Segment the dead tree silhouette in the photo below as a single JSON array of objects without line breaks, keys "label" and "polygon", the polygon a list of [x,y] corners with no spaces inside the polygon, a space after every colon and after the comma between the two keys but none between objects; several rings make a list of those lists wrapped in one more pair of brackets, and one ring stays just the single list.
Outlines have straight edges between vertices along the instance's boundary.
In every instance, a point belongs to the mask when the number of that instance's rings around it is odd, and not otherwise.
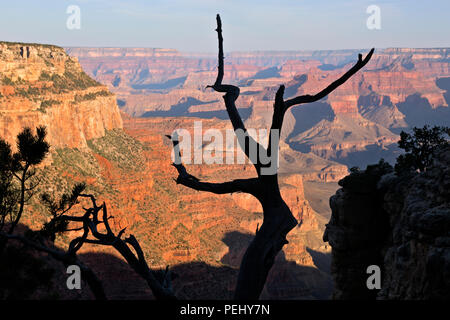
[{"label": "dead tree silhouette", "polygon": [[[215,183],[203,182],[188,173],[181,161],[181,155],[177,138],[168,136],[173,140],[175,156],[175,161],[173,165],[178,171],[177,183],[196,190],[211,192],[217,194],[225,194],[237,192],[242,192],[250,194],[257,198],[263,207],[263,222],[245,253],[242,260],[234,296],[235,299],[258,299],[266,281],[269,272],[274,263],[275,258],[287,241],[286,236],[298,223],[291,211],[282,198],[278,183],[278,172],[264,174],[264,169],[273,166],[278,167],[278,159],[279,141],[270,135],[267,150],[250,136],[249,136],[235,104],[240,92],[237,86],[222,83],[224,75],[224,57],[221,16],[217,15],[218,53],[218,72],[215,84],[206,86],[216,91],[226,93],[223,97],[228,115],[238,139],[239,144],[245,154],[249,158],[257,172],[257,178],[239,179],[222,183]],[[368,63],[374,51],[373,47],[364,59],[360,53],[356,64],[343,75],[323,90],[314,95],[303,95],[287,100],[283,99],[285,86],[281,85],[276,94],[271,129],[281,133],[285,112],[291,107],[302,104],[315,102],[323,98],[341,85]],[[256,145],[258,150],[256,160],[250,157],[250,144]],[[266,160],[262,161],[262,151],[266,153],[272,160],[265,164]],[[271,157],[271,150],[276,150],[276,157]],[[275,165],[271,161],[276,161]]]},{"label": "dead tree silhouette", "polygon": [[[42,238],[36,241],[20,235],[0,233],[0,237],[12,240],[16,240],[39,251],[47,253],[65,265],[79,265],[82,277],[88,284],[97,300],[107,300],[102,283],[90,267],[84,263],[76,255],[85,243],[113,247],[127,262],[134,271],[146,281],[156,299],[171,300],[176,299],[171,284],[171,274],[168,268],[163,272],[154,271],[148,266],[142,249],[137,239],[131,233],[128,237],[123,238],[126,228],[119,231],[116,236],[108,221],[113,217],[108,215],[106,204],[97,205],[96,199],[93,195],[80,193],[84,190],[84,185],[80,184],[75,186],[71,195],[64,195],[58,203],[47,197],[45,201],[55,214],[51,221],[40,231],[40,235],[50,239],[54,237],[55,233],[71,231],[82,231],[82,235],[71,240],[67,250],[53,248],[45,244]],[[72,215],[68,213],[77,202],[80,197],[89,199],[92,205],[87,208],[83,207],[84,215]],[[69,224],[74,225],[74,228],[68,229]],[[100,232],[99,225],[104,230]]]},{"label": "dead tree silhouette", "polygon": [[[77,255],[82,246],[87,243],[113,247],[127,262],[133,270],[145,280],[157,299],[175,299],[171,284],[171,275],[167,267],[164,273],[151,270],[146,261],[141,247],[137,239],[132,235],[122,239],[125,229],[115,234],[110,226],[106,204],[97,205],[94,195],[81,193],[85,190],[85,184],[76,184],[70,193],[64,193],[58,201],[45,191],[41,196],[41,201],[48,208],[52,218],[49,222],[45,223],[41,230],[32,232],[27,236],[14,233],[25,211],[24,207],[34,194],[40,179],[34,182],[32,178],[36,175],[36,166],[41,163],[49,151],[50,146],[45,140],[47,130],[43,127],[37,127],[35,136],[29,128],[25,128],[17,137],[17,152],[12,153],[10,145],[0,138],[0,262],[9,263],[2,258],[2,253],[10,240],[18,241],[27,246],[41,252],[45,252],[66,266],[73,265],[79,265],[83,277],[86,281],[95,297],[102,300],[107,298],[100,280],[88,265],[82,262]],[[67,250],[59,249],[53,246],[57,233],[63,233],[68,231],[83,231],[82,235],[71,240]],[[88,198],[92,205],[84,210],[84,214],[80,216],[71,215],[69,211],[78,203],[78,198]],[[17,189],[12,180],[15,176],[18,187]],[[69,230],[69,224],[77,226]],[[102,218],[98,217],[102,212]],[[4,232],[6,226],[8,231]]]}]

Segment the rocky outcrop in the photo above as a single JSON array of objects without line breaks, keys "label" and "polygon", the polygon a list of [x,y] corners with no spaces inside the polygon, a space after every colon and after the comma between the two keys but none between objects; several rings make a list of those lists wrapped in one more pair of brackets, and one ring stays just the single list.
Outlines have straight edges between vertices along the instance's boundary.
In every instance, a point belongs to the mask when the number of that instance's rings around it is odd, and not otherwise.
[{"label": "rocky outcrop", "polygon": [[[338,183],[342,186],[330,200],[332,216],[326,227],[324,238],[332,247],[332,274],[335,282],[334,299],[450,299],[450,201],[450,147],[446,147],[436,152],[433,164],[426,172],[399,176],[395,175],[391,167],[385,163],[367,167],[366,171],[354,172]],[[366,272],[369,265],[378,265],[381,270],[381,290],[369,290],[365,283],[369,276]]]},{"label": "rocky outcrop", "polygon": [[340,115],[336,117],[331,121],[323,120],[312,128],[290,139],[290,143],[295,149],[299,149],[304,152],[312,152],[317,155],[326,159],[330,159],[344,158],[350,153],[358,151],[363,151],[368,146],[375,145],[381,148],[385,146],[390,145],[398,141],[398,136],[382,126],[367,120],[356,114],[352,117],[347,115]]},{"label": "rocky outcrop", "polygon": [[0,136],[14,145],[16,136],[25,126],[34,127],[42,125],[46,126],[48,130],[48,140],[52,147],[86,148],[88,140],[104,136],[106,131],[122,127],[122,122],[114,95],[104,86],[92,79],[84,72],[76,59],[68,56],[61,47],[47,45],[0,42]]}]

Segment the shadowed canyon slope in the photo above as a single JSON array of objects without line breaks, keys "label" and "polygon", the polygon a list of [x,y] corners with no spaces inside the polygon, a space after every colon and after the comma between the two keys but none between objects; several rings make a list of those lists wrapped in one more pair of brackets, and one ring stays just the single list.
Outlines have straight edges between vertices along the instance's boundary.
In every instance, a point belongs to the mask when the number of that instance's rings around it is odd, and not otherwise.
[{"label": "shadowed canyon slope", "polygon": [[[450,233],[450,147],[448,143],[434,150],[432,163],[422,173],[412,172],[404,174],[396,174],[391,166],[381,163],[369,166],[364,170],[353,172],[338,183],[341,187],[330,199],[332,215],[324,233],[324,238],[332,247],[332,261],[331,270],[335,284],[333,298],[341,299],[435,300],[449,301],[450,296]],[[382,275],[379,290],[368,290],[366,268],[373,265],[379,266]]]}]

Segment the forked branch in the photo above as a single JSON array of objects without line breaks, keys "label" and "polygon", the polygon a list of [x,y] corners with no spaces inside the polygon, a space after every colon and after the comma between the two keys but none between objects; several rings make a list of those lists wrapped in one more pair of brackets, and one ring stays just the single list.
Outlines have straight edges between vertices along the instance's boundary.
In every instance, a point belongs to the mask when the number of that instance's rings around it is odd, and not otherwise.
[{"label": "forked branch", "polygon": [[[78,196],[90,199],[92,206],[88,208],[83,208],[85,212],[82,216],[73,216],[66,214],[55,216],[54,220],[59,222],[63,221],[69,223],[82,224],[82,227],[73,228],[72,230],[83,230],[82,235],[72,240],[69,245],[67,251],[63,251],[50,248],[42,244],[36,243],[21,236],[0,233],[0,237],[17,240],[40,251],[46,252],[67,265],[74,264],[79,265],[83,273],[84,277],[88,282],[96,295],[98,299],[106,299],[101,283],[92,271],[77,258],[77,253],[85,243],[108,246],[114,247],[125,259],[133,270],[139,274],[148,284],[157,299],[176,299],[171,286],[170,275],[167,269],[162,280],[158,279],[147,263],[142,249],[136,238],[132,234],[128,238],[122,239],[125,229],[122,229],[117,235],[113,232],[108,220],[110,219],[105,202],[98,207],[95,197],[90,194],[79,194]],[[99,225],[103,225],[106,231],[99,231]],[[102,218],[98,219],[101,212]]]},{"label": "forked branch", "polygon": [[289,100],[285,101],[285,108],[287,109],[292,106],[301,104],[306,103],[311,103],[319,100],[326,96],[348,80],[351,77],[367,64],[371,58],[374,52],[374,47],[369,52],[363,60],[362,58],[362,54],[359,54],[357,63],[343,75],[332,83],[327,87],[318,93],[314,95],[302,95]]},{"label": "forked branch", "polygon": [[172,140],[175,160],[172,164],[177,169],[178,175],[176,182],[177,184],[181,184],[192,189],[199,191],[204,191],[219,194],[223,194],[239,192],[249,193],[255,195],[257,183],[257,178],[243,179],[239,179],[221,183],[202,182],[196,177],[188,173],[181,160],[181,154],[179,146],[179,142],[176,135],[172,136],[167,135],[168,138]]},{"label": "forked branch", "polygon": [[[79,195],[90,199],[92,203],[92,207],[85,210],[85,214],[82,218],[84,232],[82,236],[76,239],[71,243],[71,247],[78,249],[85,243],[89,243],[94,244],[110,246],[114,247],[125,259],[135,272],[137,272],[142,278],[146,280],[153,293],[157,299],[176,299],[171,287],[170,274],[167,272],[163,281],[159,281],[149,267],[145,259],[143,252],[137,239],[132,234],[128,238],[122,239],[125,229],[123,229],[116,235],[110,227],[108,214],[105,202],[101,206],[97,206],[95,196],[87,194]],[[105,226],[105,233],[100,232],[97,227],[100,223]],[[72,220],[79,217],[74,217],[64,216],[70,221],[80,220]],[[95,239],[88,239],[89,231]],[[102,210],[102,220],[99,220],[98,215]],[[131,250],[130,246],[133,248],[134,252]]]},{"label": "forked branch", "polygon": [[[303,95],[284,101],[283,96],[285,88],[282,84],[278,90],[275,98],[273,115],[271,129],[278,130],[279,137],[281,135],[281,131],[285,114],[288,109],[293,106],[306,103],[311,103],[319,100],[325,97],[344,83],[368,63],[374,52],[374,48],[372,48],[363,60],[362,58],[362,54],[359,54],[357,63],[343,75],[317,94],[313,95]],[[272,142],[269,137],[269,142],[268,151],[271,152],[272,148]]]},{"label": "forked branch", "polygon": [[[237,86],[226,84],[221,84],[224,76],[224,53],[223,46],[222,25],[219,13],[216,17],[217,22],[218,44],[219,49],[218,58],[218,73],[214,85],[208,85],[207,88],[212,88],[218,92],[223,92],[227,93],[223,97],[228,115],[235,131],[240,129],[246,134],[247,130],[237,109],[235,102],[239,96],[240,90]],[[250,158],[250,144],[256,145],[259,151],[265,149],[257,143],[252,137],[247,134],[245,136],[237,134],[239,144],[247,157],[252,161],[259,175],[259,169],[260,165],[258,161],[254,162]]]},{"label": "forked branch", "polygon": [[[202,182],[197,178],[188,173],[181,161],[181,156],[177,137],[169,137],[173,143],[175,159],[173,165],[178,171],[176,182],[196,190],[207,191],[219,194],[233,192],[246,192],[255,196],[261,204],[263,209],[263,224],[256,230],[256,234],[246,251],[242,259],[234,297],[236,299],[258,299],[263,289],[270,271],[275,261],[276,256],[287,242],[286,235],[297,226],[298,222],[283,199],[279,187],[277,170],[269,171],[266,176],[263,171],[266,166],[275,167],[272,162],[276,155],[278,160],[278,144],[285,113],[289,107],[299,104],[313,102],[321,99],[344,83],[370,60],[374,50],[372,49],[363,60],[360,54],[357,63],[341,77],[326,88],[315,95],[304,95],[285,101],[283,97],[285,88],[282,84],[276,94],[271,129],[277,131],[278,139],[275,140],[271,132],[267,151],[272,160],[269,164],[263,165],[261,159],[251,159],[249,155],[249,141],[256,144],[255,141],[240,139],[237,129],[246,130],[236,108],[235,102],[239,95],[239,88],[231,85],[223,85],[222,81],[224,76],[222,24],[219,15],[217,15],[217,28],[219,44],[218,71],[216,82],[210,87],[219,92],[225,92],[224,101],[231,121],[241,147],[253,163],[258,173],[258,178],[243,180],[238,180],[222,183],[210,183]],[[258,143],[257,145],[259,150],[263,149]]]}]

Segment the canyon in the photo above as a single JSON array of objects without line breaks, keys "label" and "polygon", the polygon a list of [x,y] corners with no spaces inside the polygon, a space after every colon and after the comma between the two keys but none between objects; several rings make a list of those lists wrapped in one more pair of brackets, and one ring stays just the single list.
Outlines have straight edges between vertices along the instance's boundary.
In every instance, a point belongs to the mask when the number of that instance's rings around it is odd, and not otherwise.
[{"label": "canyon", "polygon": [[[348,166],[364,166],[381,157],[392,163],[399,153],[396,144],[400,131],[423,125],[448,125],[450,117],[448,105],[449,93],[449,48],[424,49],[389,48],[377,50],[368,65],[337,90],[319,102],[294,108],[287,113],[282,138],[289,147],[304,154],[313,154],[323,159]],[[184,53],[167,49],[125,48],[65,48],[68,53],[77,57],[87,73],[116,93],[120,109],[132,116],[145,117],[167,117],[182,116],[227,119],[220,95],[207,88],[215,79],[217,62],[214,54]],[[338,50],[330,51],[232,52],[226,54],[224,81],[239,86],[242,92],[236,104],[248,128],[266,128],[270,126],[274,94],[280,84],[286,84],[285,98],[303,94],[311,94],[324,87],[349,69],[361,50]]]},{"label": "canyon", "polygon": [[[155,269],[161,269],[168,265],[177,276],[174,280],[174,289],[178,297],[188,299],[226,299],[232,296],[241,258],[257,227],[262,221],[262,210],[255,200],[238,194],[217,196],[186,190],[172,180],[177,175],[171,164],[171,146],[165,135],[179,128],[192,129],[194,119],[189,117],[165,118],[161,117],[133,118],[118,109],[115,97],[105,86],[87,76],[76,59],[65,54],[62,48],[52,46],[2,42],[1,60],[1,105],[2,137],[14,146],[16,134],[25,126],[35,127],[42,125],[47,127],[51,153],[47,160],[39,169],[40,184],[36,191],[37,196],[46,190],[56,197],[69,191],[76,182],[87,182],[87,191],[106,203],[114,218],[110,223],[116,231],[127,227],[127,234],[134,234],[139,240],[150,266]],[[332,287],[328,266],[329,247],[319,240],[326,218],[314,210],[305,197],[303,183],[304,177],[332,183],[347,173],[346,167],[321,159],[312,170],[306,170],[306,165],[315,155],[304,156],[283,144],[283,161],[287,168],[303,164],[304,171],[285,170],[281,175],[281,191],[297,219],[302,222],[288,237],[289,243],[278,257],[262,295],[262,299],[325,299],[330,296]],[[120,299],[152,298],[151,292],[115,252],[107,248],[87,244],[79,254],[94,269],[105,284],[108,297]],[[214,180],[225,180],[255,174],[249,164],[238,165],[192,166],[198,176]],[[32,230],[38,230],[51,217],[35,195],[20,223]],[[203,128],[231,129],[229,121],[218,119],[203,119]],[[55,245],[66,249],[69,239],[81,235],[76,230],[56,239]],[[93,298],[86,285],[78,295],[80,299]],[[65,288],[58,287],[58,296],[74,298]]]},{"label": "canyon", "polygon": [[[203,130],[217,129],[223,132],[231,127],[221,96],[205,86],[215,81],[217,64],[215,54],[195,53],[187,54],[170,49],[134,48],[61,48],[56,46],[0,42],[0,136],[12,144],[23,126],[47,126],[51,155],[40,170],[42,180],[37,193],[50,190],[56,196],[68,191],[75,182],[87,181],[89,192],[106,203],[113,217],[111,224],[117,232],[127,226],[127,234],[134,234],[140,242],[149,265],[155,269],[162,269],[169,264],[174,275],[173,283],[176,296],[187,299],[226,299],[232,296],[242,255],[262,220],[260,204],[252,197],[240,194],[218,196],[188,189],[175,183],[176,171],[171,165],[171,142],[164,136],[181,128],[193,133],[194,121],[202,121]],[[365,68],[332,94],[318,102],[293,109],[287,112],[280,143],[280,186],[283,197],[300,223],[288,236],[289,242],[278,256],[262,294],[262,299],[326,299],[331,297],[333,286],[330,270],[331,245],[322,241],[322,235],[331,214],[327,199],[338,189],[337,182],[347,176],[349,167],[376,162],[382,157],[391,162],[399,152],[396,147],[399,131],[424,124],[449,125],[448,109],[450,82],[448,49],[379,49]],[[285,98],[316,92],[331,82],[351,66],[359,50],[340,51],[234,52],[227,54],[224,81],[239,85],[242,93],[236,104],[248,128],[266,128],[270,125],[274,94],[280,84],[286,84]],[[151,292],[115,252],[107,248],[87,244],[80,255],[97,273],[104,282],[108,297],[117,299],[152,298]],[[188,171],[207,181],[220,181],[255,176],[251,164],[188,165]],[[50,218],[35,197],[21,223],[32,229],[37,229]],[[68,238],[79,236],[80,232],[72,231],[66,236],[57,238],[55,245],[66,248]],[[92,298],[85,287],[77,298]],[[203,152],[209,145],[204,144],[194,152]],[[224,146],[224,154],[235,151],[229,146]]]}]

